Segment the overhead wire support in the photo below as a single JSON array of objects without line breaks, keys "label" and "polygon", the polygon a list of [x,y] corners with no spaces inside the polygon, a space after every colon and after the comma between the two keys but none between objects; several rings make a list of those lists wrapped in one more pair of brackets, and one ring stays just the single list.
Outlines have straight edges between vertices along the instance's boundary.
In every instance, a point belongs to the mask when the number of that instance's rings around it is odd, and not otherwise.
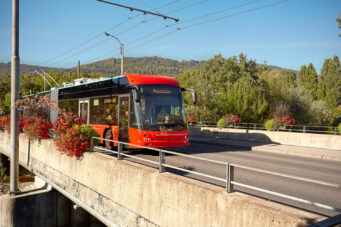
[{"label": "overhead wire support", "polygon": [[[35,71],[36,73],[42,77],[44,81],[46,81],[49,85],[51,88],[52,86],[48,80],[47,80],[45,75],[43,75],[36,70]],[[44,92],[46,90],[45,86],[44,88]]]},{"label": "overhead wire support", "polygon": [[143,10],[128,6],[126,6],[119,4],[103,0],[97,0],[97,1],[109,4],[120,7],[125,8],[126,8],[132,11],[136,11],[144,13],[145,15],[148,14],[158,16],[163,18],[166,19],[174,20],[176,22],[180,21],[179,20],[179,19],[171,17],[157,13],[151,12],[152,11],[147,11]]},{"label": "overhead wire support", "polygon": [[53,77],[44,71],[43,70],[43,74],[46,75],[51,78],[58,87],[60,87],[60,86]]}]

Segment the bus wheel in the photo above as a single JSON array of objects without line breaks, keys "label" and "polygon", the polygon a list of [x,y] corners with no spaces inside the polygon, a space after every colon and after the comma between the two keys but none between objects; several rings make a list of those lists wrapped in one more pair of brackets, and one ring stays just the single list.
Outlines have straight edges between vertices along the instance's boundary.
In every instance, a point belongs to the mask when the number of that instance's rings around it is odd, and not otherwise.
[{"label": "bus wheel", "polygon": [[[105,139],[113,140],[113,134],[111,129],[110,129],[106,131],[105,135]],[[109,141],[105,141],[105,143],[104,143],[106,148],[109,149],[111,149],[112,150],[114,146],[113,142]]]}]

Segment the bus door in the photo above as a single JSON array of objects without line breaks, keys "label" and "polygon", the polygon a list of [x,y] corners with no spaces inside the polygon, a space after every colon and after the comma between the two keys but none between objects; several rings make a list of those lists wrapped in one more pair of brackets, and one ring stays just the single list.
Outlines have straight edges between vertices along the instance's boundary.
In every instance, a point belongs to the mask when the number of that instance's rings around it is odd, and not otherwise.
[{"label": "bus door", "polygon": [[89,103],[89,99],[85,99],[87,100],[79,100],[79,109],[78,107],[79,111],[79,117],[86,119],[86,123],[89,124],[89,107],[90,107]]},{"label": "bus door", "polygon": [[124,142],[129,142],[129,99],[129,95],[125,95],[123,96],[119,96],[119,113],[118,120],[119,118],[118,125],[118,140]]}]

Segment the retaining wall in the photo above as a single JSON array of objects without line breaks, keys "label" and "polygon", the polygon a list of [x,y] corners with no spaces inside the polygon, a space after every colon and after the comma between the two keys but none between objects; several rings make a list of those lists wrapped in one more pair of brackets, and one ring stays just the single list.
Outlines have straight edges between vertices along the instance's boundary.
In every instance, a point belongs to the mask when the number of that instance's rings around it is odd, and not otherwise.
[{"label": "retaining wall", "polygon": [[326,149],[341,150],[341,136],[337,135],[311,134],[313,133],[302,133],[282,131],[271,131],[255,130],[243,129],[225,128],[223,129],[207,127],[189,127],[189,132],[190,136],[202,137],[219,138],[233,140],[249,141],[263,143],[277,143],[285,145],[301,146]]},{"label": "retaining wall", "polygon": [[[169,173],[160,173],[155,169],[123,160],[118,161],[113,157],[98,153],[90,152],[85,153],[83,158],[79,160],[62,155],[55,149],[53,139],[32,143],[29,160],[29,166],[65,190],[78,198],[104,216],[119,226],[259,226],[305,226],[310,223],[324,218],[320,216],[275,203],[236,192],[229,194],[222,188]],[[21,133],[20,138],[20,163],[25,165],[28,159],[27,152],[27,141]],[[8,155],[9,137],[5,134],[0,132],[0,151]]]}]

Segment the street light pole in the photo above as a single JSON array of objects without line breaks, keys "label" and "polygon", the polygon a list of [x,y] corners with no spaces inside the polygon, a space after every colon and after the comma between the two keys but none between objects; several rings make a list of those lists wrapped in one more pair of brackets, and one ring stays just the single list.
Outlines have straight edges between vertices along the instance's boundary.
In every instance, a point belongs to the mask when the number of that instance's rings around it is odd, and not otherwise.
[{"label": "street light pole", "polygon": [[109,36],[115,39],[119,42],[120,47],[121,61],[121,75],[123,75],[124,71],[123,66],[124,68],[124,46],[121,42],[117,37],[105,32],[104,34],[107,36]]},{"label": "street light pole", "polygon": [[10,145],[10,193],[15,194],[18,192],[19,166],[18,164],[19,160],[19,130],[18,121],[19,119],[17,106],[15,108],[16,102],[19,98],[19,81],[20,69],[19,46],[19,0],[12,0],[12,48],[11,71],[11,113],[10,117],[11,125],[10,136],[11,134]]}]

